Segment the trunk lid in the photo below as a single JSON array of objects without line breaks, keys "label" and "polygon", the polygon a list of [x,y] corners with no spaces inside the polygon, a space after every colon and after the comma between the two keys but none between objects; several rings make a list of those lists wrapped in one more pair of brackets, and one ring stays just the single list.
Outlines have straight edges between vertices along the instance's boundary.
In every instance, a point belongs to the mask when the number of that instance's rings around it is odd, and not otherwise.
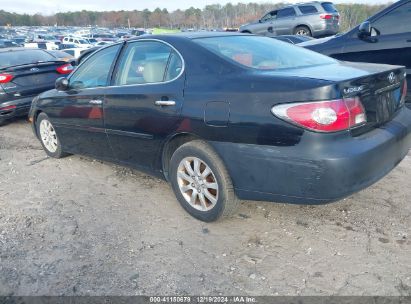
[{"label": "trunk lid", "polygon": [[62,62],[44,62],[46,63],[29,64],[21,66],[7,68],[1,71],[14,75],[12,81],[7,83],[1,84],[3,90],[6,94],[15,98],[18,97],[23,97],[32,96],[53,88],[55,80],[62,75],[57,72],[56,68],[66,63]]},{"label": "trunk lid", "polygon": [[406,75],[404,67],[388,65],[361,63],[337,62],[336,64],[316,66],[278,71],[269,72],[270,74],[283,75],[294,77],[300,77],[330,81],[334,82],[337,90],[337,96],[344,97],[359,97],[364,107],[367,117],[367,124],[359,128],[352,134],[360,134],[365,132],[370,129],[377,127],[391,120],[403,105],[402,101],[404,84],[406,80]]}]

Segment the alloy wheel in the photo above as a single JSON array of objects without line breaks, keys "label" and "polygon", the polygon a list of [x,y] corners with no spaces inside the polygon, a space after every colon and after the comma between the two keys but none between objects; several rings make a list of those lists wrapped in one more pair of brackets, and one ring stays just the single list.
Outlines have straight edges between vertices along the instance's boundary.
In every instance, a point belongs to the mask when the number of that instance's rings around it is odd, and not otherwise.
[{"label": "alloy wheel", "polygon": [[40,123],[40,127],[39,129],[42,142],[45,147],[49,152],[54,153],[57,151],[58,147],[58,142],[57,135],[54,128],[50,122],[46,119],[43,119]]},{"label": "alloy wheel", "polygon": [[178,167],[177,174],[177,182],[182,195],[186,201],[188,203],[194,208],[201,211],[208,211],[215,207],[218,200],[219,188],[216,177],[209,166],[205,162],[198,158],[194,157],[187,157],[182,159]]}]

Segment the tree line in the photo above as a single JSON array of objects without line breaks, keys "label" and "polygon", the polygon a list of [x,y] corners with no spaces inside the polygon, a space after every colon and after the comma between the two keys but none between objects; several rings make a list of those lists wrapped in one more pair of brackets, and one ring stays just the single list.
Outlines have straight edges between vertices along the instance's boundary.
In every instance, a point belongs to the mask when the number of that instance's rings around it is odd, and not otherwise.
[{"label": "tree line", "polygon": [[[157,8],[152,11],[147,9],[140,11],[136,10],[130,11],[108,11],[102,12],[81,10],[83,11],[57,13],[53,15],[45,15],[38,13],[33,15],[12,13],[0,10],[0,26],[6,25],[19,26],[42,26],[47,25],[70,26],[90,26],[113,27],[126,27],[147,28],[160,27],[176,29],[181,28],[209,29],[226,28],[236,28],[243,24],[253,20],[257,20],[268,11],[278,8],[283,7],[286,3],[265,3],[261,4],[253,3],[241,3],[235,4],[229,3],[225,5],[215,4],[206,6],[202,9],[191,7],[185,10],[177,10],[170,12],[166,9]],[[347,4],[337,4],[336,6],[341,16],[341,31],[346,31],[385,7],[387,5]]]}]

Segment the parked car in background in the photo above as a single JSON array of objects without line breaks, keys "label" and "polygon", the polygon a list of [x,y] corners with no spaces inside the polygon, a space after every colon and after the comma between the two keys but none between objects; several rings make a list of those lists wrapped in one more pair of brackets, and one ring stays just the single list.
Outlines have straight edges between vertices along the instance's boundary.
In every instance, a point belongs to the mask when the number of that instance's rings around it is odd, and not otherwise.
[{"label": "parked car in background", "polygon": [[309,36],[299,35],[282,35],[280,36],[276,36],[270,37],[274,39],[275,39],[289,43],[294,44],[302,43],[302,42],[314,40],[315,38]]},{"label": "parked car in background", "polygon": [[0,39],[0,48],[5,48],[16,47],[20,47],[22,46],[13,41],[8,39]]},{"label": "parked car in background", "polygon": [[91,45],[87,40],[83,38],[71,37],[64,37],[62,43],[67,44],[73,44],[80,48],[88,48],[92,47],[92,43]]},{"label": "parked car in background", "polygon": [[58,50],[59,48],[60,47],[53,42],[31,42],[29,43],[25,43],[24,46],[26,48],[37,48],[47,50]]},{"label": "parked car in background", "polygon": [[406,156],[411,145],[411,110],[404,107],[405,71],[403,67],[360,63],[345,63],[299,47],[270,38],[244,34],[200,32],[138,38],[107,46],[93,53],[67,78],[61,78],[56,81],[56,89],[44,93],[34,100],[29,116],[36,135],[49,156],[58,158],[67,153],[83,154],[137,168],[167,179],[171,184],[177,198],[184,209],[199,220],[212,221],[234,212],[239,198],[305,204],[318,204],[338,200],[364,188],[379,180]]},{"label": "parked car in background", "polygon": [[46,52],[50,54],[54,57],[58,59],[63,61],[70,62],[75,61],[75,58],[71,55],[63,51],[59,50],[47,50]]},{"label": "parked car in background", "polygon": [[38,94],[53,88],[55,80],[63,75],[68,74],[73,70],[73,67],[65,62],[40,49],[11,48],[0,49],[0,125],[14,117],[27,115],[33,98]]},{"label": "parked car in background", "polygon": [[72,43],[61,43],[59,46],[59,50],[62,50],[75,48],[79,48],[78,46]]},{"label": "parked car in background", "polygon": [[75,47],[77,48],[68,49],[64,49],[64,52],[72,56],[77,59],[78,58],[79,58],[81,54],[91,48],[83,48]]},{"label": "parked car in background", "polygon": [[306,42],[299,45],[317,52],[342,60],[358,62],[365,62],[393,64],[406,66],[408,89],[407,101],[411,102],[411,0],[402,0],[393,4],[365,21],[351,30],[343,34],[331,37]]},{"label": "parked car in background", "polygon": [[93,38],[97,40],[98,41],[107,41],[114,42],[118,40],[119,39],[115,36],[110,34],[93,34],[89,35],[89,38]]},{"label": "parked car in background", "polygon": [[338,34],[339,28],[339,21],[340,15],[332,2],[307,2],[307,3],[291,5],[280,9],[271,11],[255,22],[243,25],[239,29],[240,32],[267,36],[286,35],[302,35],[316,37]]}]

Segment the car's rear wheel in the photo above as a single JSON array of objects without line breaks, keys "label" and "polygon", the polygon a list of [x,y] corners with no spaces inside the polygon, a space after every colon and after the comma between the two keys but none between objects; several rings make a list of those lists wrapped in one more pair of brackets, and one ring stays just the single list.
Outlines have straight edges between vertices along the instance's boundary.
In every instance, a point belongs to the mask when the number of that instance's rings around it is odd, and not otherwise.
[{"label": "car's rear wheel", "polygon": [[182,207],[190,214],[194,217],[202,221],[211,222],[223,217],[231,215],[235,210],[238,205],[238,200],[235,195],[231,179],[223,163],[219,157],[209,145],[203,141],[199,140],[195,140],[187,143],[178,148],[174,153],[170,161],[170,180],[175,194]]},{"label": "car's rear wheel", "polygon": [[56,131],[53,125],[50,121],[48,116],[44,113],[40,113],[37,118],[36,125],[37,133],[44,150],[50,156],[55,158],[59,158],[63,157],[67,154],[63,152],[61,144]]},{"label": "car's rear wheel", "polygon": [[311,38],[312,34],[309,28],[305,26],[300,26],[296,27],[294,31],[294,35],[309,36],[310,36]]}]

